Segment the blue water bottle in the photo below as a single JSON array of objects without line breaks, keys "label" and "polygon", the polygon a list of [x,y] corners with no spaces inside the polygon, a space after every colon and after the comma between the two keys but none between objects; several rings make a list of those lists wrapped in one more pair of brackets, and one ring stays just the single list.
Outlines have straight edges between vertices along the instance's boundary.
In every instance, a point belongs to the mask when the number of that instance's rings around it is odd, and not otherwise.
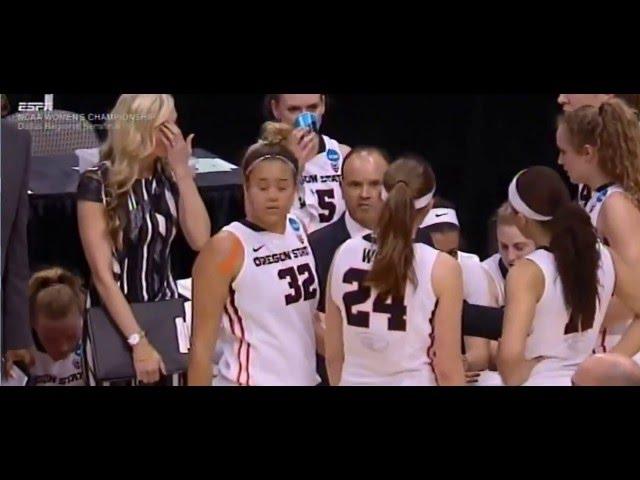
[{"label": "blue water bottle", "polygon": [[304,112],[296,118],[294,124],[294,128],[304,128],[317,133],[319,132],[319,124],[317,115],[311,112]]}]

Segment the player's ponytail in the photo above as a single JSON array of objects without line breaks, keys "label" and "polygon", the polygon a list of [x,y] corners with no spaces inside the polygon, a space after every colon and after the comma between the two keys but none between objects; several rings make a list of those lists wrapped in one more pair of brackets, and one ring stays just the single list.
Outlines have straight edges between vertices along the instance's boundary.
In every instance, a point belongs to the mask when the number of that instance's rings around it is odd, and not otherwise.
[{"label": "player's ponytail", "polygon": [[377,290],[383,297],[404,295],[407,282],[416,283],[416,277],[413,265],[414,256],[413,242],[418,212],[430,206],[435,190],[435,176],[431,168],[427,163],[416,158],[403,158],[393,163],[386,172],[384,179],[384,191],[386,198],[375,233],[378,250],[368,278],[368,283]]},{"label": "player's ponytail", "polygon": [[571,202],[569,191],[557,172],[548,167],[536,166],[522,172],[512,182],[509,192],[509,202],[514,210],[530,220],[536,221],[551,234],[549,249],[553,254],[563,290],[564,301],[571,314],[570,322],[567,326],[567,333],[589,330],[593,326],[597,304],[598,284],[598,270],[600,258],[597,235],[588,215],[580,206]]},{"label": "player's ponytail", "polygon": [[32,276],[28,284],[30,318],[33,323],[38,312],[46,312],[46,315],[54,319],[64,318],[75,309],[80,313],[84,312],[85,293],[81,279],[69,272],[58,267],[39,271]]}]

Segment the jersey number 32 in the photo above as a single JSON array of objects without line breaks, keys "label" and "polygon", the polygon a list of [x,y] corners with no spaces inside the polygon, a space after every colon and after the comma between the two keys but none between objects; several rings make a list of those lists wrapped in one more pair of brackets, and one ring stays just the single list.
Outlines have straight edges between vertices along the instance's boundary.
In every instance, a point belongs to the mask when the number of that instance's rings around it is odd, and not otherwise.
[{"label": "jersey number 32", "polygon": [[315,285],[315,276],[310,265],[306,263],[297,266],[297,268],[291,267],[278,271],[278,275],[279,279],[288,281],[288,286],[292,291],[285,296],[285,302],[287,306],[300,302],[301,300],[308,301],[316,298],[318,291]]}]

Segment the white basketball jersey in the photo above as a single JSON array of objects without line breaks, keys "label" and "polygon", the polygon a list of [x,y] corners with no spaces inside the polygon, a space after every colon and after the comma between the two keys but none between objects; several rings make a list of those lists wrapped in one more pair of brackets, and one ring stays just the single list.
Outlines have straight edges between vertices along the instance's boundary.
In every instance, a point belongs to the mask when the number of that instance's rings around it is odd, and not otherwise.
[{"label": "white basketball jersey", "polygon": [[288,215],[286,231],[282,235],[266,231],[247,221],[233,223],[223,229],[236,235],[242,244],[244,252],[244,263],[239,274],[232,284],[223,319],[220,340],[222,355],[218,365],[219,374],[223,382],[246,386],[311,386],[320,383],[316,373],[316,347],[313,315],[317,307],[318,293],[314,259],[305,233],[299,221]]},{"label": "white basketball jersey", "polygon": [[473,254],[462,252],[458,252],[458,260],[461,266],[463,277],[463,296],[466,301],[472,304],[486,306],[490,304],[490,293],[487,281],[486,274],[478,256]]},{"label": "white basketball jersey", "polygon": [[432,386],[437,384],[435,375],[432,369],[429,350],[433,344],[433,316],[435,312],[436,298],[431,285],[431,278],[433,266],[439,251],[423,244],[414,244],[414,265],[418,283],[416,289],[408,283],[404,298],[389,298],[385,303],[376,291],[365,285],[365,279],[372,266],[376,250],[375,244],[371,243],[371,235],[362,238],[350,239],[338,250],[334,258],[331,277],[331,298],[339,307],[343,321],[344,361],[342,372],[341,385],[360,386]]},{"label": "white basketball jersey", "polygon": [[29,384],[35,386],[80,386],[85,385],[82,364],[82,348],[80,344],[77,350],[69,355],[64,359],[55,362],[47,353],[39,351],[34,352],[35,363],[30,369],[30,373],[31,379]]},{"label": "white basketball jersey", "polygon": [[607,248],[599,243],[600,261],[598,272],[598,301],[593,326],[587,331],[572,333],[564,333],[570,318],[570,313],[565,305],[562,287],[553,254],[545,250],[537,250],[526,257],[537,264],[544,274],[545,286],[543,295],[537,305],[531,331],[526,343],[525,356],[529,360],[541,356],[549,358],[535,367],[527,385],[570,385],[571,377],[580,363],[590,356],[597,342],[599,332],[615,286],[615,271],[611,254]]},{"label": "white basketball jersey", "polygon": [[608,197],[617,192],[626,192],[620,185],[615,184],[594,193],[584,207],[591,219],[592,224],[596,229],[599,216],[603,206]]},{"label": "white basketball jersey", "polygon": [[304,223],[308,234],[340,218],[346,209],[342,194],[341,185],[341,177],[343,158],[338,142],[326,136],[322,136],[326,148],[307,163],[301,176],[300,181],[298,197],[291,212]]},{"label": "white basketball jersey", "polygon": [[[604,204],[611,195],[616,192],[625,192],[624,188],[616,183],[592,194],[589,200],[583,206],[590,216],[592,225],[597,229],[598,227],[597,223]],[[603,328],[598,340],[598,344],[594,350],[594,353],[605,353],[611,350],[621,338],[621,332],[619,331]],[[601,240],[606,242],[606,238]]]},{"label": "white basketball jersey", "polygon": [[505,302],[505,279],[500,267],[501,255],[497,253],[483,261],[482,265],[488,273],[491,280],[495,286],[497,294],[497,298],[498,306],[504,306]]}]

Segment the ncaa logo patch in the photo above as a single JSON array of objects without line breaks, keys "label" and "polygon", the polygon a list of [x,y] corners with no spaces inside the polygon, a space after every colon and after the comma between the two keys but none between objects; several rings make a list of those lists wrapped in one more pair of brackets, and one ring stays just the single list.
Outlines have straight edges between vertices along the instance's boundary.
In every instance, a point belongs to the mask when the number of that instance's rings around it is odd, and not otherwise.
[{"label": "ncaa logo patch", "polygon": [[339,152],[333,149],[329,149],[326,153],[327,158],[331,164],[332,169],[335,173],[339,173],[340,168],[339,164],[340,156]]},{"label": "ncaa logo patch", "polygon": [[301,231],[301,227],[299,223],[296,219],[292,218],[289,218],[289,223],[290,225],[296,233],[299,233]]}]

